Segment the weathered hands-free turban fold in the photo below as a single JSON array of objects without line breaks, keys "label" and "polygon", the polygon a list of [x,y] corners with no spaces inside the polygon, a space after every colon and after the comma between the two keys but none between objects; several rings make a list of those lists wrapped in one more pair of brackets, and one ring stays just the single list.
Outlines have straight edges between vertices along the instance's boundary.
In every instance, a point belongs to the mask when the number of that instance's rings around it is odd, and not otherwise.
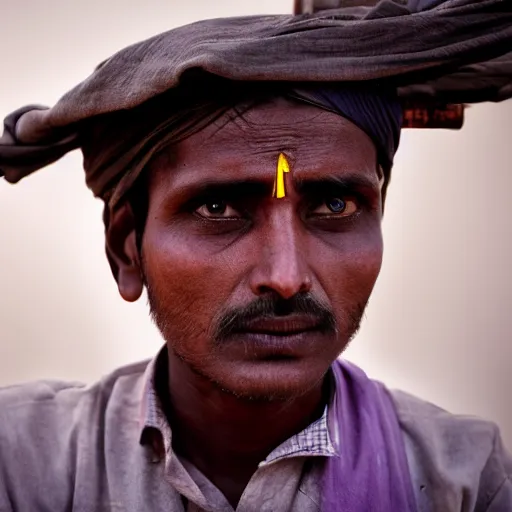
[{"label": "weathered hands-free turban fold", "polygon": [[[343,0],[330,0],[327,4],[339,7],[312,14],[244,17],[208,20],[175,29],[126,48],[99,65],[92,75],[65,95],[51,108],[31,105],[15,111],[5,119],[4,132],[0,140],[0,175],[12,183],[57,160],[69,151],[80,147],[83,152],[87,184],[96,195],[115,205],[133,184],[155,151],[187,135],[187,114],[179,106],[184,95],[189,113],[194,107],[194,94],[200,96],[212,88],[228,88],[242,81],[259,85],[283,83],[296,84],[302,99],[311,95],[313,103],[338,112],[355,122],[373,138],[385,167],[390,167],[398,145],[400,116],[389,94],[391,90],[403,101],[439,104],[499,101],[512,97],[512,0],[383,0],[374,7],[343,7]],[[203,123],[211,122],[216,114],[205,109]],[[352,93],[340,94],[340,83]]]}]

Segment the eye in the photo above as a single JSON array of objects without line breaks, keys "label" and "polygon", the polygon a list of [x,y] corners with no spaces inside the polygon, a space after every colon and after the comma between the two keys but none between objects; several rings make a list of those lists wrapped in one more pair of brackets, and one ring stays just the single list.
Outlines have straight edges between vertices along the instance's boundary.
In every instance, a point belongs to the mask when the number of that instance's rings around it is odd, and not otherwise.
[{"label": "eye", "polygon": [[314,216],[346,217],[352,215],[358,211],[359,207],[358,203],[355,199],[346,197],[329,197],[320,203],[311,213]]},{"label": "eye", "polygon": [[205,203],[195,210],[195,213],[202,217],[210,219],[237,219],[242,218],[240,214],[226,202],[221,200],[210,200]]}]

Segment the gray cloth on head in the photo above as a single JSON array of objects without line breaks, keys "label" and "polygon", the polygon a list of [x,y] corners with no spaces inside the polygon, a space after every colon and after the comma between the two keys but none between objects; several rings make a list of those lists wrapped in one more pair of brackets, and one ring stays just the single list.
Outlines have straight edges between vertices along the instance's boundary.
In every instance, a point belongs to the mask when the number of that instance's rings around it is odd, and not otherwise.
[{"label": "gray cloth on head", "polygon": [[[512,96],[512,0],[435,0],[411,1],[407,7],[401,0],[382,0],[376,7],[340,8],[311,15],[291,16],[258,16],[209,20],[178,28],[126,48],[101,64],[90,77],[69,92],[51,109],[30,105],[6,117],[4,134],[0,139],[0,174],[13,183],[55,161],[69,151],[81,146],[80,132],[84,122],[105,114],[131,109],[184,82],[199,84],[207,74],[238,81],[327,82],[369,82],[377,87],[396,88],[402,97],[464,103],[504,100]],[[115,163],[100,171],[86,168],[87,184],[97,196],[103,197],[124,174],[134,170]]]}]

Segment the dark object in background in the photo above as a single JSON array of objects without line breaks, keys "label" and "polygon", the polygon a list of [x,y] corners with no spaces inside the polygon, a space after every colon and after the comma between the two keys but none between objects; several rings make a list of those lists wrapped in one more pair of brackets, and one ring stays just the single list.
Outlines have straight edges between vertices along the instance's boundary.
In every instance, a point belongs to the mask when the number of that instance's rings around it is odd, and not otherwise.
[{"label": "dark object in background", "polygon": [[404,107],[402,128],[432,128],[455,129],[461,129],[463,125],[465,106],[460,104],[448,105],[442,105],[428,104],[422,105],[405,102]]}]

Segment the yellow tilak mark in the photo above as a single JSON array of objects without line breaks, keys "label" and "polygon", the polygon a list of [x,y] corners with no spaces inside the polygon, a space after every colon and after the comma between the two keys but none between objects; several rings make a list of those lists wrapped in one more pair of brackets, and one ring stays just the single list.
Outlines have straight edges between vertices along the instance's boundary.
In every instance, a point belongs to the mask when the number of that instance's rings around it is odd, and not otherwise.
[{"label": "yellow tilak mark", "polygon": [[288,161],[286,157],[283,153],[280,153],[278,160],[273,192],[273,197],[280,198],[284,198],[286,195],[284,176],[284,173],[290,173],[290,167]]}]

